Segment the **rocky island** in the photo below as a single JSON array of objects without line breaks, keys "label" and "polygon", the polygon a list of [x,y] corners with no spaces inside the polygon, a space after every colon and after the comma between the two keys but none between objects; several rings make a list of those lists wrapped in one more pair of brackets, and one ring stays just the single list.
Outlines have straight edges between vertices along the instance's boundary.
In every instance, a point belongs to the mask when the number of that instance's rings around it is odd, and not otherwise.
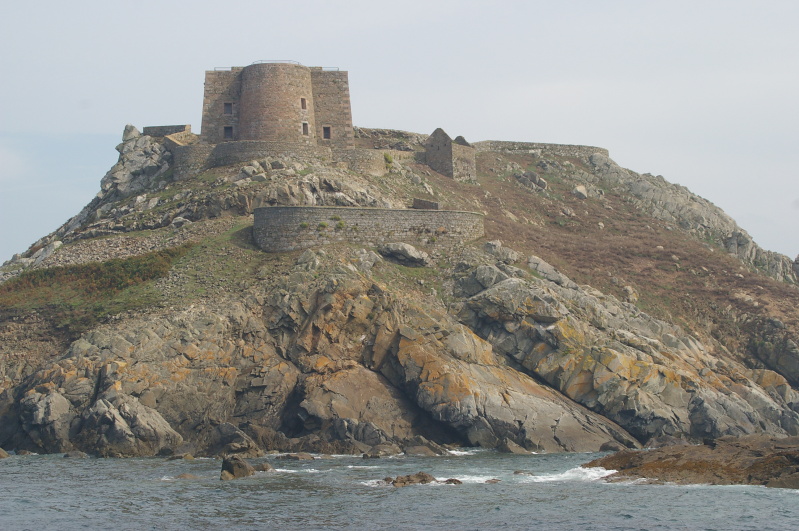
[{"label": "rocky island", "polygon": [[267,451],[379,453],[382,447],[443,454],[447,445],[476,446],[512,451],[563,452],[634,449],[662,436],[697,443],[755,434],[776,437],[799,436],[798,262],[758,247],[744,230],[713,204],[658,176],[623,169],[601,148],[536,143],[452,140],[441,128],[430,135],[352,126],[346,72],[309,68],[297,64],[268,63],[207,74],[202,134],[194,135],[189,126],[125,127],[118,162],[101,181],[100,192],[80,213],[0,268],[0,446],[10,451],[81,452],[102,456],[196,455],[254,457]]}]

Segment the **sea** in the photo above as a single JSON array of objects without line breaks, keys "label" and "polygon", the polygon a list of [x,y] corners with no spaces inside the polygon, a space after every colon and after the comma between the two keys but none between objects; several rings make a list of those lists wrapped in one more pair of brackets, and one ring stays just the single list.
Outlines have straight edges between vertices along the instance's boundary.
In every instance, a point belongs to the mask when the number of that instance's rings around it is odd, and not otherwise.
[{"label": "sea", "polygon": [[[400,457],[365,459],[355,456],[319,456],[313,461],[285,461],[272,455],[249,462],[268,461],[276,470],[233,481],[220,481],[220,459],[170,460],[162,458],[78,459],[52,455],[13,456],[0,460],[0,530],[44,530],[105,529],[114,530],[261,529],[445,529],[449,530],[522,529],[562,530],[783,530],[799,528],[799,490],[744,486],[683,486],[604,481],[609,471],[600,468],[584,469],[580,465],[604,454],[553,454],[511,455],[482,450],[463,450],[444,457]],[[429,484],[398,488],[385,484],[382,479],[421,471],[440,479],[459,478],[461,485]],[[192,474],[195,479],[178,479],[180,474]]]}]

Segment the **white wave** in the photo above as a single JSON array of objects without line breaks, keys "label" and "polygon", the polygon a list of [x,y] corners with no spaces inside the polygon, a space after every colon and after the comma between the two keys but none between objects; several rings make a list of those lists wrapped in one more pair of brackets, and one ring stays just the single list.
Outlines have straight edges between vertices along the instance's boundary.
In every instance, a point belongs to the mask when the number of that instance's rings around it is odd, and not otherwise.
[{"label": "white wave", "polygon": [[275,468],[275,472],[290,473],[296,473],[299,471],[290,469]]},{"label": "white wave", "polygon": [[174,481],[176,478],[172,476],[163,476],[159,479],[162,481]]},{"label": "white wave", "polygon": [[522,482],[545,482],[568,481],[597,481],[616,472],[615,470],[610,470],[599,467],[584,468],[582,467],[576,467],[561,473],[555,474],[548,474],[525,477]]},{"label": "white wave", "polygon": [[464,456],[473,455],[477,454],[479,450],[454,450],[450,449],[452,450],[448,450],[448,453],[455,456]]},{"label": "white wave", "polygon": [[378,468],[377,466],[359,465],[348,465],[347,468],[350,469],[373,469]]},{"label": "white wave", "polygon": [[[497,476],[484,475],[467,475],[465,476],[453,476],[457,479],[464,483],[484,483],[488,480],[497,478]],[[449,478],[437,478],[437,482],[438,481],[442,482]]]}]

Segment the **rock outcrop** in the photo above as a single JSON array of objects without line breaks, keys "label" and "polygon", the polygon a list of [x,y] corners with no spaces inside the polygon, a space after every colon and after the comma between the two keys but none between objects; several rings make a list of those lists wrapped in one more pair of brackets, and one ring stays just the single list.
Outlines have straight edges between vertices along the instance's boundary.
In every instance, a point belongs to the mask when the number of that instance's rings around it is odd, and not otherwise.
[{"label": "rock outcrop", "polygon": [[758,435],[741,437],[722,437],[708,444],[695,446],[687,445],[668,446],[646,451],[625,450],[587,463],[583,467],[600,467],[617,472],[605,477],[605,481],[622,481],[634,479],[643,479],[649,482],[664,483],[725,485],[739,484],[762,485],[767,487],[799,489],[799,437],[777,438]]}]

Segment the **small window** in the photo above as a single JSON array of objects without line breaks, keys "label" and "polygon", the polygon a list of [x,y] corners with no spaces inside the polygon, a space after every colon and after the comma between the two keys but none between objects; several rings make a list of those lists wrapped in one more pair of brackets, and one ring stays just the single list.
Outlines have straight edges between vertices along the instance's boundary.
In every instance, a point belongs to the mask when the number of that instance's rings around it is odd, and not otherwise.
[{"label": "small window", "polygon": [[233,103],[226,102],[225,104],[224,102],[224,108],[223,113],[226,115],[232,115],[233,113]]},{"label": "small window", "polygon": [[233,138],[233,127],[231,126],[225,126],[224,129],[223,138],[227,140],[232,140]]},{"label": "small window", "polygon": [[330,139],[331,137],[331,127],[329,126],[324,126],[323,129],[323,138],[326,139]]},{"label": "small window", "polygon": [[307,108],[307,101],[305,98],[301,98],[301,109],[306,110]]},{"label": "small window", "polygon": [[309,126],[307,122],[303,122],[302,127],[302,131],[303,135],[308,136],[309,134]]}]

